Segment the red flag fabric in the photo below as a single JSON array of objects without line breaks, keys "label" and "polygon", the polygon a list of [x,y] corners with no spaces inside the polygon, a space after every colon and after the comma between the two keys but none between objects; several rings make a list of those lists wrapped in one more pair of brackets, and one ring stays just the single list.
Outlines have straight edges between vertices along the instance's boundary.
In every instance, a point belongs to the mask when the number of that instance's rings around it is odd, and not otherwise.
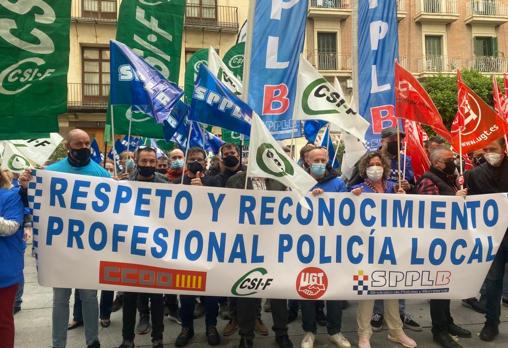
[{"label": "red flag fabric", "polygon": [[419,124],[414,121],[409,120],[405,120],[404,124],[405,132],[406,132],[405,143],[406,155],[411,158],[415,179],[418,180],[430,167],[430,162],[425,151],[424,146],[424,141],[429,138],[426,133]]},{"label": "red flag fabric", "polygon": [[502,94],[496,80],[495,76],[493,76],[493,94],[494,106],[495,110],[499,117],[501,117],[504,121],[504,133],[507,134],[508,128],[508,97],[504,94]]},{"label": "red flag fabric", "polygon": [[[459,152],[461,148],[463,154],[482,149],[486,145],[499,138],[504,136],[504,121],[475,93],[462,81],[459,71],[457,75],[458,87],[458,111],[451,130],[453,138],[452,144],[454,149]],[[462,141],[459,145],[459,129],[462,130]]]},{"label": "red flag fabric", "polygon": [[504,74],[504,79],[503,77],[504,83],[504,93],[507,98],[508,98],[508,78],[506,74]]},{"label": "red flag fabric", "polygon": [[438,134],[450,142],[451,140],[451,135],[444,125],[441,117],[433,102],[425,90],[411,73],[406,70],[396,62],[395,65],[395,84],[396,106],[396,115],[401,118],[418,122],[429,126]]}]

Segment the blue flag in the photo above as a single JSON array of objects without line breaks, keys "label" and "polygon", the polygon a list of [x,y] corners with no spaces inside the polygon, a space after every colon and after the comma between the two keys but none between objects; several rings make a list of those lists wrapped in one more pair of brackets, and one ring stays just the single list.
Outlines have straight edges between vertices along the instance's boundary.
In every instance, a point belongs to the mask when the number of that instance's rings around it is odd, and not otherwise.
[{"label": "blue flag", "polygon": [[114,105],[120,104],[125,105],[136,106],[145,113],[152,116],[157,123],[162,123],[169,118],[170,111],[183,95],[183,91],[175,84],[165,79],[159,71],[151,66],[138,56],[124,44],[118,41],[110,40],[110,103]]},{"label": "blue flag", "polygon": [[123,140],[119,140],[119,139],[115,141],[114,148],[112,148],[108,154],[108,158],[113,159],[115,159],[115,151],[117,156],[118,156],[123,152],[128,150],[129,151],[135,151],[140,145],[144,144],[144,142],[143,138],[139,137],[132,137],[131,135],[130,142],[128,136],[124,136]]},{"label": "blue flag", "polygon": [[171,141],[173,137],[179,128],[183,120],[188,119],[190,109],[188,105],[181,101],[178,101],[174,107],[171,111],[170,116],[168,120],[164,121],[163,126],[164,139],[167,141]]},{"label": "blue flag", "polygon": [[189,120],[200,122],[205,124],[217,126],[246,135],[250,135],[250,124],[252,116],[252,109],[213,75],[204,64],[201,64],[195,85],[195,89],[193,94]]},{"label": "blue flag", "polygon": [[318,120],[312,120],[308,121],[304,121],[304,133],[305,137],[309,143],[315,143],[316,138],[319,132],[327,123],[326,121]]},{"label": "blue flag", "polygon": [[327,148],[329,157],[329,162],[327,163],[331,165],[333,169],[338,169],[340,164],[339,164],[336,158],[334,146],[331,138],[329,128],[327,128],[324,133],[321,142],[321,146],[323,146]]},{"label": "blue flag", "polygon": [[103,159],[103,155],[100,150],[97,142],[95,138],[94,138],[91,144],[91,159],[97,163],[102,163]]},{"label": "blue flag", "polygon": [[[192,147],[199,147],[204,148],[204,135],[202,130],[198,123],[189,121],[186,117],[181,123],[173,137],[172,141],[173,141],[183,150],[187,149],[187,146]],[[189,129],[190,131],[190,140],[188,140],[189,136]]]},{"label": "blue flag", "polygon": [[206,141],[205,145],[205,149],[206,151],[214,153],[216,155],[218,154],[221,147],[225,142],[223,140],[212,133],[207,131],[205,131],[205,141]]}]

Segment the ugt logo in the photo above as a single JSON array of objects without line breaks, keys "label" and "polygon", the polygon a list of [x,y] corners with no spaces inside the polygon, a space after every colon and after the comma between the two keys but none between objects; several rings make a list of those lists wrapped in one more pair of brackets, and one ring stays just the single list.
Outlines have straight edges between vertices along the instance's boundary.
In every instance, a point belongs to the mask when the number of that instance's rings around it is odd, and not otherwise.
[{"label": "ugt logo", "polygon": [[300,272],[297,277],[296,284],[296,288],[298,293],[302,298],[311,299],[318,299],[324,295],[327,290],[328,286],[328,281],[326,273],[322,269],[315,267],[307,267]]},{"label": "ugt logo", "polygon": [[[459,106],[459,112],[463,118],[464,122],[464,126],[462,131],[462,135],[465,136],[475,132],[480,124],[482,114],[480,106],[475,97],[468,92],[469,91],[464,91],[466,97],[462,98],[462,102]],[[452,132],[458,132],[459,126],[457,123],[458,119],[457,117],[454,122],[454,126],[452,128]]]}]

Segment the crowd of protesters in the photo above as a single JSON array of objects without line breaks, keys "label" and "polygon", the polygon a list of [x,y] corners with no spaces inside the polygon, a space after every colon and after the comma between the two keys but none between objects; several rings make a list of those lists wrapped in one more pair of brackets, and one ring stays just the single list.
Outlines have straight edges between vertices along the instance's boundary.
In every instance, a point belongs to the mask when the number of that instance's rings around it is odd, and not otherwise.
[{"label": "crowd of protesters", "polygon": [[[84,325],[86,347],[99,348],[99,325],[105,328],[110,326],[112,312],[122,310],[122,341],[120,348],[133,348],[136,334],[151,333],[153,348],[163,348],[164,316],[182,325],[175,342],[175,346],[184,347],[194,339],[194,320],[204,317],[207,343],[212,346],[219,345],[222,337],[240,333],[239,348],[252,348],[255,334],[268,335],[269,331],[261,319],[261,299],[157,294],[101,291],[99,298],[96,290],[74,289],[74,307],[70,318],[70,299],[73,289],[53,288],[52,346],[57,348],[66,347],[68,331]],[[410,157],[399,154],[405,134],[394,128],[383,129],[380,150],[366,153],[358,162],[350,179],[345,181],[329,164],[328,149],[308,144],[301,149],[298,163],[318,182],[311,192],[316,196],[328,192],[349,192],[360,196],[364,193],[450,195],[459,196],[508,192],[508,162],[504,137],[469,155],[474,168],[466,171],[464,177],[460,177],[459,161],[444,140],[436,136],[425,142],[431,169],[415,181]],[[135,181],[244,189],[286,191],[286,187],[274,180],[249,177],[246,184],[246,165],[238,145],[227,143],[222,146],[218,155],[209,159],[206,150],[195,147],[185,152],[177,148],[161,156],[156,149],[144,146],[122,153],[118,164],[108,160],[103,167],[90,159],[90,138],[86,132],[75,128],[67,137],[67,157],[44,168],[51,171]],[[14,347],[14,314],[21,310],[25,240],[24,226],[31,220],[27,204],[26,188],[31,176],[29,170],[16,179],[9,171],[0,171],[0,347]],[[342,311],[350,305],[345,301],[308,301],[267,299],[263,308],[272,313],[276,344],[281,348],[290,348],[294,346],[287,333],[287,324],[297,319],[300,310],[304,335],[300,344],[302,348],[313,348],[318,324],[326,327],[331,345],[338,347],[352,347],[349,339],[341,333]],[[407,311],[404,299],[377,301],[367,300],[359,301],[357,309],[358,348],[370,348],[370,336],[387,325],[388,340],[410,348],[418,345],[406,332],[423,330]],[[499,333],[501,303],[508,302],[508,284],[503,284],[505,265],[508,260],[508,235],[505,236],[482,288],[480,298],[463,299],[463,303],[478,312],[485,313],[486,321],[479,336],[482,341],[493,341]],[[450,300],[431,300],[429,305],[432,324],[431,333],[435,342],[443,348],[461,348],[458,338],[471,338],[471,332],[455,324],[450,309]],[[229,320],[222,333],[217,330],[218,317]],[[405,171],[399,172],[399,158],[404,163]]]}]

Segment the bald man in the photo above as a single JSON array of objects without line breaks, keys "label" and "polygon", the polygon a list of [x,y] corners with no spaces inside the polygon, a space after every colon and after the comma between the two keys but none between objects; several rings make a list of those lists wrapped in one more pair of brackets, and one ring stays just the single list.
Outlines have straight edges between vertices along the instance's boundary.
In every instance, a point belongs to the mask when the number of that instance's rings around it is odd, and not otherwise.
[{"label": "bald man", "polygon": [[185,156],[184,152],[180,149],[173,149],[169,154],[169,169],[167,172],[167,176],[170,182],[180,183],[183,174],[183,170],[185,162],[184,158]]},{"label": "bald man", "polygon": [[[46,170],[51,171],[101,177],[110,177],[108,171],[103,168],[91,159],[90,138],[86,132],[80,129],[75,129],[70,131],[67,137],[66,147],[68,151],[67,157],[45,168]],[[68,322],[69,318],[69,300],[72,289],[62,288],[53,288],[53,310],[52,317],[53,325],[52,330],[53,342],[52,346],[58,348],[62,348],[66,346]],[[82,304],[83,319],[85,330],[86,345],[90,348],[99,348],[100,346],[98,335],[98,313],[97,290],[92,290],[78,289]]]}]

